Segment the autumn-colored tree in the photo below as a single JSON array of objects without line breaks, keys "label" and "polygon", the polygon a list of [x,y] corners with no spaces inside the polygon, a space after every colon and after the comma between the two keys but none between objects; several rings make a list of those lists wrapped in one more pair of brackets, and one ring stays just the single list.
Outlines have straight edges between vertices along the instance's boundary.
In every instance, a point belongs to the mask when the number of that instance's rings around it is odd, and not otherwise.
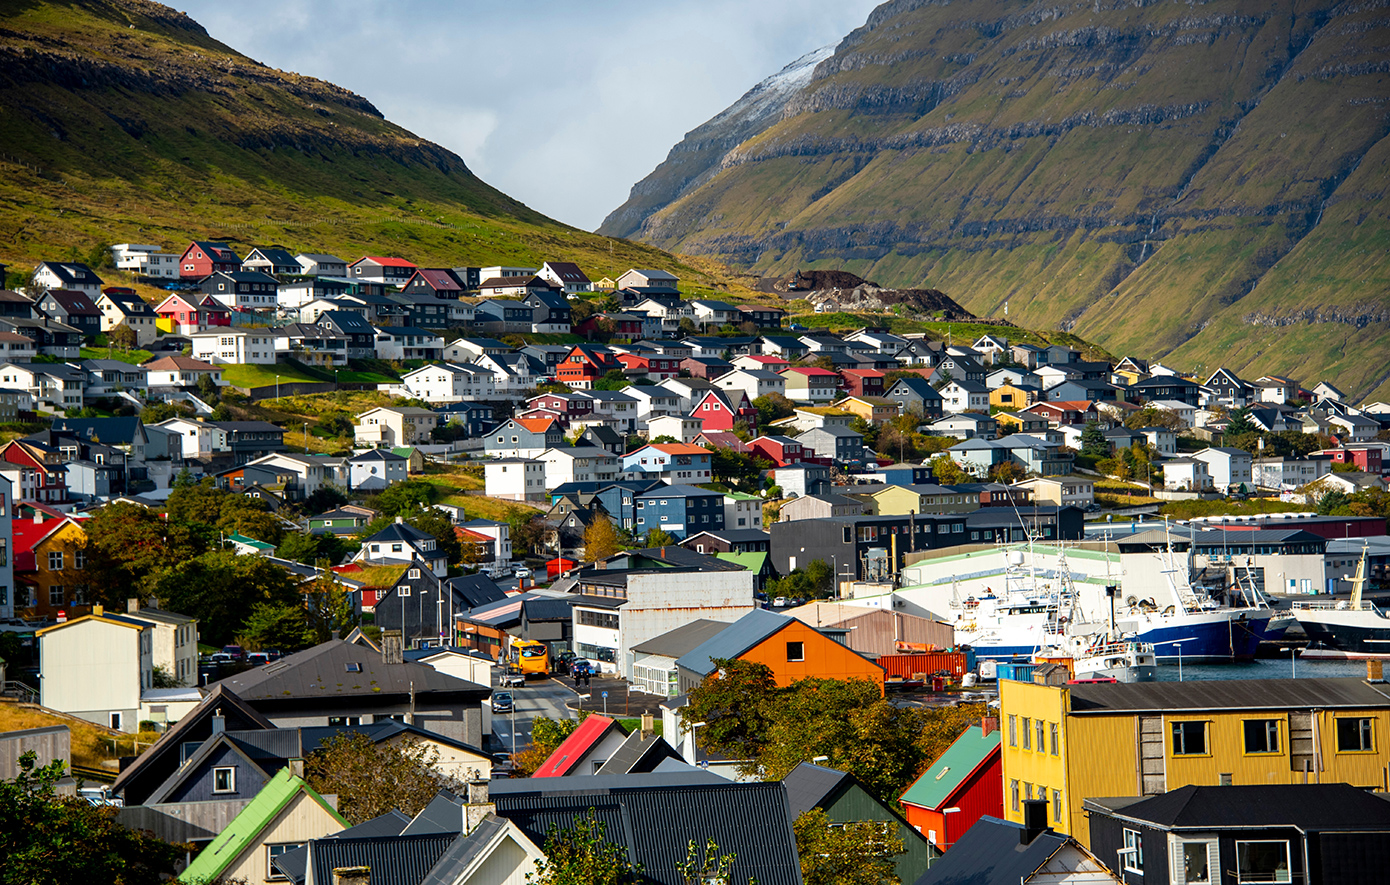
[{"label": "autumn-colored tree", "polygon": [[1018,464],[1012,461],[1007,461],[993,466],[989,473],[990,480],[994,482],[1009,484],[1026,478],[1026,471]]},{"label": "autumn-colored tree", "polygon": [[895,824],[884,821],[864,821],[832,825],[824,811],[814,808],[799,815],[793,825],[804,885],[900,885],[894,862],[906,849]]},{"label": "autumn-colored tree", "polygon": [[602,516],[596,515],[585,531],[584,538],[585,558],[590,561],[597,561],[613,555],[619,551],[617,533],[610,521]]},{"label": "autumn-colored tree", "polygon": [[85,550],[85,570],[93,598],[111,606],[124,606],[125,599],[135,596],[147,599],[155,582],[171,565],[200,556],[207,548],[206,539],[180,523],[166,521],[149,509],[135,504],[117,502],[96,510],[84,525],[88,538]]},{"label": "autumn-colored tree", "polygon": [[128,352],[138,345],[138,335],[125,321],[114,326],[107,334],[109,347],[118,347],[124,352]]},{"label": "autumn-colored tree", "polygon": [[341,732],[333,737],[320,749],[310,754],[305,763],[306,780],[317,792],[337,794],[339,814],[355,825],[395,810],[413,818],[441,789],[461,790],[464,786],[438,769],[438,750],[414,740],[380,745],[361,732]]},{"label": "autumn-colored tree", "polygon": [[931,460],[931,465],[935,482],[942,485],[951,485],[959,483],[973,482],[975,478],[968,473],[948,455],[941,455]]},{"label": "autumn-colored tree", "polygon": [[579,720],[575,719],[553,720],[543,716],[533,719],[531,730],[531,743],[512,757],[512,763],[515,776],[529,778],[578,726]]},{"label": "autumn-colored tree", "polygon": [[675,538],[669,533],[659,527],[655,527],[647,531],[645,538],[646,548],[653,549],[661,547],[670,546],[676,543]]},{"label": "autumn-colored tree", "polygon": [[683,723],[706,722],[695,735],[699,746],[707,751],[737,759],[751,759],[757,756],[767,744],[767,733],[772,724],[773,710],[769,709],[777,689],[774,674],[765,664],[734,660],[715,659],[712,663],[716,669],[689,693],[689,703],[683,715]]}]

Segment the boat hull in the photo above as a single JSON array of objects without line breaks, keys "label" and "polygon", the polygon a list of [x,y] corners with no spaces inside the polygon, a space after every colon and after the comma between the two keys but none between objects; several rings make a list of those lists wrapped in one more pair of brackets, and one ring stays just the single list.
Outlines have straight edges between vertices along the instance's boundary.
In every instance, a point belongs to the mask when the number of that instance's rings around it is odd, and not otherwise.
[{"label": "boat hull", "polygon": [[1390,620],[1372,611],[1317,610],[1296,612],[1298,620],[1308,637],[1309,645],[1300,656],[1307,658],[1352,659],[1390,658]]},{"label": "boat hull", "polygon": [[1283,625],[1271,631],[1269,625],[1271,615],[1266,611],[1239,613],[1218,612],[1190,615],[1164,623],[1154,623],[1146,627],[1141,624],[1136,631],[1138,640],[1153,644],[1159,663],[1176,664],[1179,659],[1191,663],[1216,663],[1253,660],[1260,643],[1282,635]]}]

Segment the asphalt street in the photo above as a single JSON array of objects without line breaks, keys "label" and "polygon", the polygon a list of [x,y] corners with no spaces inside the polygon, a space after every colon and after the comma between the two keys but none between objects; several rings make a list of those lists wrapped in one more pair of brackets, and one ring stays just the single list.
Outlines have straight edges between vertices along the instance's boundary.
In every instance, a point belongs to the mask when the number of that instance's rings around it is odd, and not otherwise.
[{"label": "asphalt street", "polygon": [[514,698],[514,713],[493,715],[493,734],[500,745],[500,751],[508,753],[522,749],[529,744],[532,721],[539,716],[559,720],[574,718],[576,714],[566,706],[566,702],[575,699],[576,693],[567,682],[554,677],[545,679],[530,679],[525,686],[505,689],[495,685],[494,691],[511,690]]}]

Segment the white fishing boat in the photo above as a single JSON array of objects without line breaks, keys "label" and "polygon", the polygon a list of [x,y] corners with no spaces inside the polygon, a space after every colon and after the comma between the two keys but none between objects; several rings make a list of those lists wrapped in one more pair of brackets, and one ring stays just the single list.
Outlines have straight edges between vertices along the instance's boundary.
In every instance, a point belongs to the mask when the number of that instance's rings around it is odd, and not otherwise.
[{"label": "white fishing boat", "polygon": [[1364,546],[1352,584],[1352,594],[1350,600],[1331,600],[1323,602],[1297,602],[1292,605],[1292,613],[1307,635],[1310,643],[1300,656],[1312,659],[1351,659],[1390,658],[1390,618],[1373,603],[1362,599],[1366,577],[1368,548]]}]

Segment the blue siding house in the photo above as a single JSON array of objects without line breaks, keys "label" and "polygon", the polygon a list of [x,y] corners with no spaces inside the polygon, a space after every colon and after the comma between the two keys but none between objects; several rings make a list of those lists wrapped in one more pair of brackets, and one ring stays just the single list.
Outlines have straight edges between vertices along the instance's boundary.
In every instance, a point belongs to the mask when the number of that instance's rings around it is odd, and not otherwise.
[{"label": "blue siding house", "polygon": [[693,534],[708,531],[722,531],[724,527],[723,494],[687,485],[675,485],[664,487],[658,487],[636,496],[637,513],[634,531],[638,536],[654,528],[660,528],[679,540]]}]

